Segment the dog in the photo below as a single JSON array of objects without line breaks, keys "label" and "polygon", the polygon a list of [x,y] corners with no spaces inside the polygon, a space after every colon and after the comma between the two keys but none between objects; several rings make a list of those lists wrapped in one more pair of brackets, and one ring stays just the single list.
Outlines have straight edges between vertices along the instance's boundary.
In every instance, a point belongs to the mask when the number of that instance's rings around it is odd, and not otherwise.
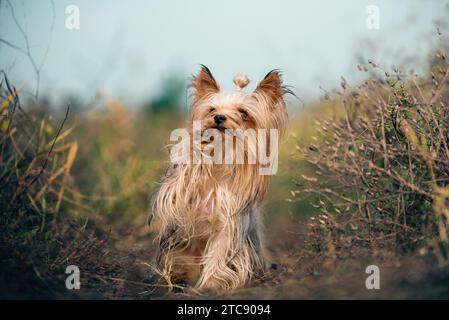
[{"label": "dog", "polygon": [[[242,287],[265,272],[266,266],[263,250],[262,224],[259,207],[267,191],[270,174],[261,174],[262,166],[260,159],[249,161],[256,153],[257,148],[269,153],[277,152],[277,145],[287,126],[288,117],[285,99],[286,94],[292,94],[291,90],[282,84],[282,73],[278,70],[271,70],[251,93],[246,94],[243,90],[250,82],[247,76],[239,74],[234,77],[235,89],[230,91],[222,90],[210,71],[206,66],[202,65],[199,73],[192,78],[191,86],[192,90],[190,113],[190,124],[198,123],[201,136],[196,144],[189,139],[170,166],[152,202],[152,220],[157,222],[157,240],[159,244],[156,260],[157,269],[170,286],[177,284],[187,284],[200,290],[230,290]],[[250,143],[243,135],[234,135],[230,151],[236,151],[237,145],[247,147],[240,156],[240,163],[235,162],[238,152],[231,152],[227,163],[217,163],[210,161],[192,163],[191,158],[196,155],[212,157],[221,153],[222,144],[211,152],[210,145],[221,137],[229,137],[228,131],[233,130],[242,132],[259,130],[263,133]],[[195,135],[191,126],[187,128],[190,137]],[[279,135],[270,136],[273,130]],[[189,161],[178,161],[182,158]]]}]

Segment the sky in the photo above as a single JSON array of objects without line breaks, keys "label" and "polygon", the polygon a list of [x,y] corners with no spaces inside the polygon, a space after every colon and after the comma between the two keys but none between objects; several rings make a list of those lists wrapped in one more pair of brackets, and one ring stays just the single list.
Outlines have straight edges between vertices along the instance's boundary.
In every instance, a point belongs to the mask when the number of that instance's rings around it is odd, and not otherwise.
[{"label": "sky", "polygon": [[[0,0],[0,38],[22,48],[26,44],[12,18],[9,3],[13,6],[17,20],[26,32],[35,61],[40,65],[50,39],[49,51],[40,73],[40,95],[46,95],[60,103],[68,95],[78,95],[89,100],[99,90],[132,106],[144,102],[157,95],[164,80],[174,75],[186,80],[199,69],[199,64],[206,64],[224,88],[233,88],[232,79],[237,72],[247,74],[251,80],[250,90],[272,69],[277,68],[283,70],[285,83],[294,87],[294,91],[302,100],[309,102],[319,99],[323,93],[318,86],[329,89],[336,88],[342,75],[351,83],[356,83],[361,76],[357,69],[358,57],[364,61],[371,59],[387,68],[395,65],[422,71],[430,49],[437,42],[435,22],[448,16],[449,1],[437,0],[428,1],[400,0],[391,1],[357,0],[271,1],[257,0],[239,1],[235,0],[219,1],[193,0],[189,1],[99,0],[55,0],[54,12],[55,16],[53,29],[51,0]],[[13,82],[24,86],[24,91],[34,92],[35,86],[35,75],[31,64],[25,55],[0,42],[0,69],[5,69]],[[75,4],[79,9],[80,30],[71,30],[66,27],[66,7]],[[367,7],[373,5],[379,9],[379,29],[367,28]]]}]

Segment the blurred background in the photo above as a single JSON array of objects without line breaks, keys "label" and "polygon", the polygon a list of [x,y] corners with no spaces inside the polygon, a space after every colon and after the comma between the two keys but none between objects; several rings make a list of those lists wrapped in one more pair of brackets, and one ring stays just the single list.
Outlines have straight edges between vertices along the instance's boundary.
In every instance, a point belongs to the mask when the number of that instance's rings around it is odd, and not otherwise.
[{"label": "blurred background", "polygon": [[[12,0],[16,18],[26,32],[35,61],[40,64],[45,55],[45,61],[40,74],[40,94],[58,103],[64,103],[68,96],[76,96],[84,102],[92,98],[99,89],[131,106],[137,106],[163,95],[165,90],[179,90],[177,94],[185,96],[181,88],[189,76],[198,70],[198,64],[206,64],[226,89],[232,87],[232,76],[238,72],[250,75],[253,87],[270,69],[279,68],[285,72],[285,82],[295,87],[295,92],[305,102],[316,100],[322,93],[319,86],[329,89],[338,86],[340,76],[344,75],[350,81],[358,80],[356,64],[369,58],[387,67],[395,65],[422,71],[426,63],[426,54],[435,41],[427,41],[435,31],[435,23],[442,24],[447,13],[447,3],[443,1],[382,1],[348,0],[337,2],[331,0],[311,1],[201,1],[151,1],[135,0],[126,4],[117,0],[77,1],[46,1]],[[3,42],[0,46],[0,64],[14,81],[23,84],[27,91],[35,90],[33,67],[25,56],[19,54]],[[14,22],[7,1],[3,0],[0,7],[0,37],[19,47],[25,46],[21,31]],[[74,4],[79,10],[79,29],[68,29],[65,22],[71,15],[65,8]],[[368,29],[366,23],[370,15],[369,6],[378,6],[379,28]]]},{"label": "blurred background", "polygon": [[[0,126],[2,134],[2,172],[19,176],[8,185],[0,179],[2,209],[12,204],[10,191],[23,188],[23,182],[39,172],[47,154],[51,159],[39,175],[39,180],[23,200],[24,211],[31,210],[36,216],[32,223],[17,230],[15,206],[11,210],[11,228],[4,232],[2,248],[22,248],[13,254],[7,250],[11,268],[0,283],[3,295],[13,292],[32,297],[39,296],[35,288],[45,289],[61,275],[55,272],[68,261],[86,267],[95,297],[105,298],[152,296],[152,290],[137,296],[142,288],[130,291],[123,284],[128,277],[140,282],[150,271],[141,266],[150,263],[154,249],[152,230],[147,227],[150,200],[168,166],[169,154],[165,146],[172,130],[185,125],[189,102],[187,86],[201,64],[207,65],[223,88],[232,88],[232,78],[237,73],[247,74],[252,81],[246,90],[251,91],[269,70],[278,68],[283,71],[285,84],[290,85],[297,97],[288,97],[290,128],[279,157],[279,171],[273,178],[263,210],[267,229],[268,252],[280,277],[270,278],[269,291],[250,290],[239,294],[243,297],[276,297],[278,284],[304,286],[283,292],[287,297],[366,297],[366,291],[358,292],[348,285],[345,292],[324,289],[330,282],[350,273],[345,266],[331,277],[318,278],[323,263],[306,257],[302,238],[307,219],[321,212],[316,196],[299,197],[300,177],[316,169],[299,156],[299,147],[311,143],[319,125],[313,121],[337,114],[338,99],[332,100],[340,87],[357,86],[369,78],[380,79],[380,73],[406,74],[428,79],[436,51],[446,37],[449,9],[448,1],[397,0],[243,1],[195,1],[43,0],[0,0],[0,68],[18,91],[21,107],[33,120],[33,128],[21,144],[26,151],[18,151],[9,129],[12,121],[5,115],[15,95],[3,79]],[[35,286],[9,285],[18,267],[36,281]],[[108,280],[111,275],[122,280],[119,289]],[[21,121],[16,121],[17,132],[28,131]],[[16,169],[23,159],[31,162],[21,171]],[[301,280],[291,280],[296,269],[301,270]],[[78,233],[92,232],[79,244]],[[394,290],[381,297],[399,297]],[[69,232],[72,223],[77,226],[74,234]],[[34,252],[42,252],[42,257],[35,257]],[[3,144],[10,137],[11,145]],[[334,260],[327,266],[333,269]]]}]

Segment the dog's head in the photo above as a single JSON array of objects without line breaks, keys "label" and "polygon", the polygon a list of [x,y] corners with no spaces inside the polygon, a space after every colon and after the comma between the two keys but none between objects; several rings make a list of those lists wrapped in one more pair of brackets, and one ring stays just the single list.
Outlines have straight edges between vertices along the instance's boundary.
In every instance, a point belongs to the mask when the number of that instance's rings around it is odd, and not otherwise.
[{"label": "dog's head", "polygon": [[200,71],[192,80],[193,93],[191,121],[201,121],[202,126],[202,130],[211,129],[217,129],[223,132],[227,129],[237,130],[238,129],[277,129],[282,133],[285,128],[287,120],[287,113],[284,99],[284,95],[292,92],[282,84],[281,73],[277,70],[270,71],[258,85],[253,92],[246,94],[241,90],[249,83],[249,79],[243,75],[238,75],[233,78],[236,85],[236,89],[232,91],[222,91],[219,85],[208,68],[203,65]]}]

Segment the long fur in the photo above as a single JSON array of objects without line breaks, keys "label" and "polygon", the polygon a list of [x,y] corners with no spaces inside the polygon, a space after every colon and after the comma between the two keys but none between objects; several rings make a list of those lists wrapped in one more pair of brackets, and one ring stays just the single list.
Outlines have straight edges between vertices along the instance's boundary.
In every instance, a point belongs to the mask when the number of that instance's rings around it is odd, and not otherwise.
[{"label": "long fur", "polygon": [[[188,164],[175,164],[171,166],[153,201],[152,212],[158,231],[159,253],[157,259],[158,267],[168,283],[187,282],[200,289],[228,290],[242,287],[257,275],[264,271],[265,265],[263,254],[262,227],[258,208],[268,188],[269,176],[259,174],[259,162],[253,164],[214,164],[210,163]],[[284,96],[289,91],[282,85],[280,72],[276,70],[270,72],[252,93],[246,94],[239,90],[223,93],[209,70],[203,65],[198,75],[193,78],[192,85],[194,90],[191,109],[191,121],[202,120],[202,132],[214,126],[213,116],[218,113],[226,115],[226,129],[277,129],[282,133],[286,130],[287,118]],[[207,144],[196,145],[192,143],[185,156],[191,155],[196,152],[208,157]],[[249,147],[245,152],[245,160],[256,149]],[[235,143],[245,143],[244,137]],[[248,83],[239,79],[236,83]]]}]

